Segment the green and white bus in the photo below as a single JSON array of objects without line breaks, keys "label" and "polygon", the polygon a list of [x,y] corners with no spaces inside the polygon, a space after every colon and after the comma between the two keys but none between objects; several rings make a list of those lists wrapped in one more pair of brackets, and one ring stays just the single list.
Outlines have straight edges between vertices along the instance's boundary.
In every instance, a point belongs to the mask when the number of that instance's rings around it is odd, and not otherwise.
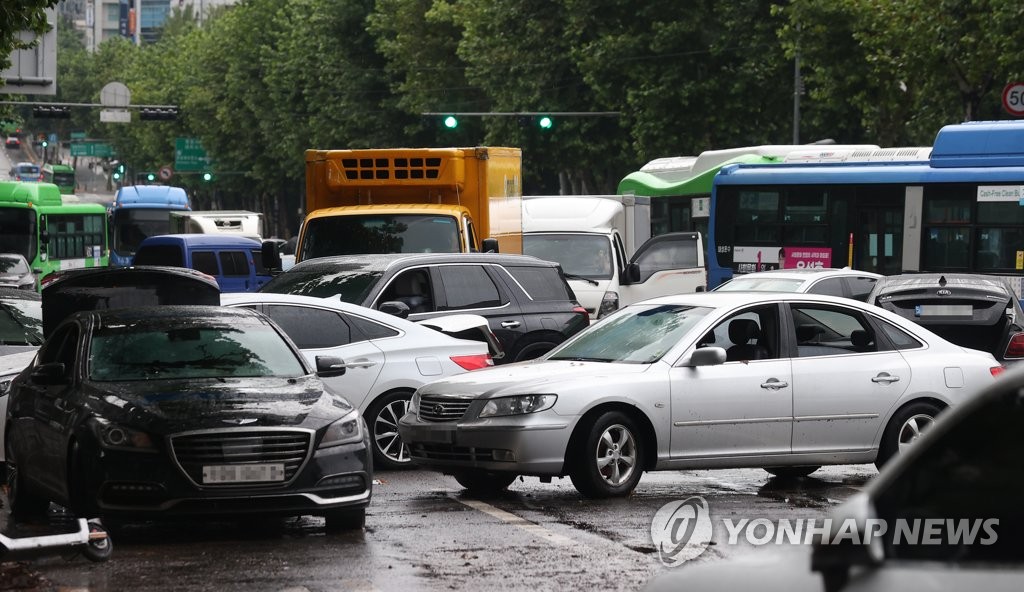
[{"label": "green and white bus", "polygon": [[29,262],[41,285],[42,279],[53,272],[78,268],[107,266],[109,257],[105,207],[100,204],[79,203],[63,204],[59,188],[52,183],[34,182],[4,182],[0,183],[0,252],[21,253]]},{"label": "green and white bus", "polygon": [[42,181],[48,183],[52,183],[58,186],[61,194],[70,195],[75,193],[76,185],[75,171],[72,167],[60,164],[44,164],[41,170]]}]

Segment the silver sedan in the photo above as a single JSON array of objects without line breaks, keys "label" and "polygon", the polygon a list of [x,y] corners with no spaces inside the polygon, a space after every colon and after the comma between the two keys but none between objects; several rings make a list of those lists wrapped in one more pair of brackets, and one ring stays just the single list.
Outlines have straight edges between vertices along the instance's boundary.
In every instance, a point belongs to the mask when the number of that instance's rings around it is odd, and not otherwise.
[{"label": "silver sedan", "polygon": [[953,345],[924,328],[881,309],[850,299],[804,294],[717,292],[660,298],[633,305],[597,323],[537,361],[479,371],[434,382],[419,388],[398,428],[416,463],[452,474],[465,488],[494,491],[508,486],[518,475],[569,476],[580,493],[591,497],[626,496],[636,487],[643,471],[706,468],[761,467],[779,476],[804,476],[825,464],[884,463],[930,427],[936,415],[994,381],[1004,369],[990,354]]}]

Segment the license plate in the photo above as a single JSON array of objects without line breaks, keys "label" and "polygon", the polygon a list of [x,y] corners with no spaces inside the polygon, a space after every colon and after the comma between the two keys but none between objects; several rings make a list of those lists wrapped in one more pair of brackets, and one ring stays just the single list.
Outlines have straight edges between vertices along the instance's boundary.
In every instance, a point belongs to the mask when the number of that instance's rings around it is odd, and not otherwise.
[{"label": "license plate", "polygon": [[965,305],[917,305],[916,310],[917,316],[956,316],[973,317],[973,307],[969,304]]},{"label": "license plate", "polygon": [[434,443],[442,443],[449,444],[454,442],[454,434],[452,431],[430,430],[421,430],[415,437],[415,439],[423,442]]},{"label": "license plate", "polygon": [[266,482],[285,481],[285,466],[281,462],[273,464],[225,465],[208,465],[203,467],[203,484]]}]

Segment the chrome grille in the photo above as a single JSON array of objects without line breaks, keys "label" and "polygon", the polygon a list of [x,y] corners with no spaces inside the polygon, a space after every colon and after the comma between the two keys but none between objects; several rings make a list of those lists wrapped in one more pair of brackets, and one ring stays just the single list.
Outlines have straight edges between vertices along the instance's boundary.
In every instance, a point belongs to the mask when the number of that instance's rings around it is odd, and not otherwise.
[{"label": "chrome grille", "polygon": [[[203,467],[207,465],[229,465],[283,463],[285,468],[284,484],[291,480],[304,463],[311,450],[311,432],[295,430],[240,430],[236,429],[177,435],[171,438],[171,447],[174,458],[194,483],[202,484]],[[237,484],[215,484],[214,486],[237,485]]]},{"label": "chrome grille", "polygon": [[425,396],[421,398],[419,406],[419,417],[424,420],[437,422],[456,421],[460,419],[464,416],[472,401],[468,399],[432,396]]}]

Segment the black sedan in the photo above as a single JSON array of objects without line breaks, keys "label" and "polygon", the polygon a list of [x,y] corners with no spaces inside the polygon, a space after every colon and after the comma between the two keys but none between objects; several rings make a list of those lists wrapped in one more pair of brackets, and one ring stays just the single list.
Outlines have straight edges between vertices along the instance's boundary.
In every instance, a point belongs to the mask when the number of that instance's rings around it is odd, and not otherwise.
[{"label": "black sedan", "polygon": [[336,358],[318,358],[318,374],[309,368],[299,351],[265,315],[250,310],[203,306],[163,306],[78,312],[61,323],[48,337],[35,361],[11,383],[7,443],[9,498],[13,513],[28,516],[46,511],[51,500],[80,514],[132,518],[191,515],[265,514],[326,516],[328,530],[362,527],[372,488],[372,469],[367,429],[358,411],[343,398],[327,391],[319,378],[344,372]]},{"label": "black sedan", "polygon": [[1024,359],[1024,312],[1016,295],[1006,279],[998,276],[960,273],[888,275],[878,280],[867,301],[916,322],[949,341],[960,346],[989,352],[1004,364],[1011,365]]}]

